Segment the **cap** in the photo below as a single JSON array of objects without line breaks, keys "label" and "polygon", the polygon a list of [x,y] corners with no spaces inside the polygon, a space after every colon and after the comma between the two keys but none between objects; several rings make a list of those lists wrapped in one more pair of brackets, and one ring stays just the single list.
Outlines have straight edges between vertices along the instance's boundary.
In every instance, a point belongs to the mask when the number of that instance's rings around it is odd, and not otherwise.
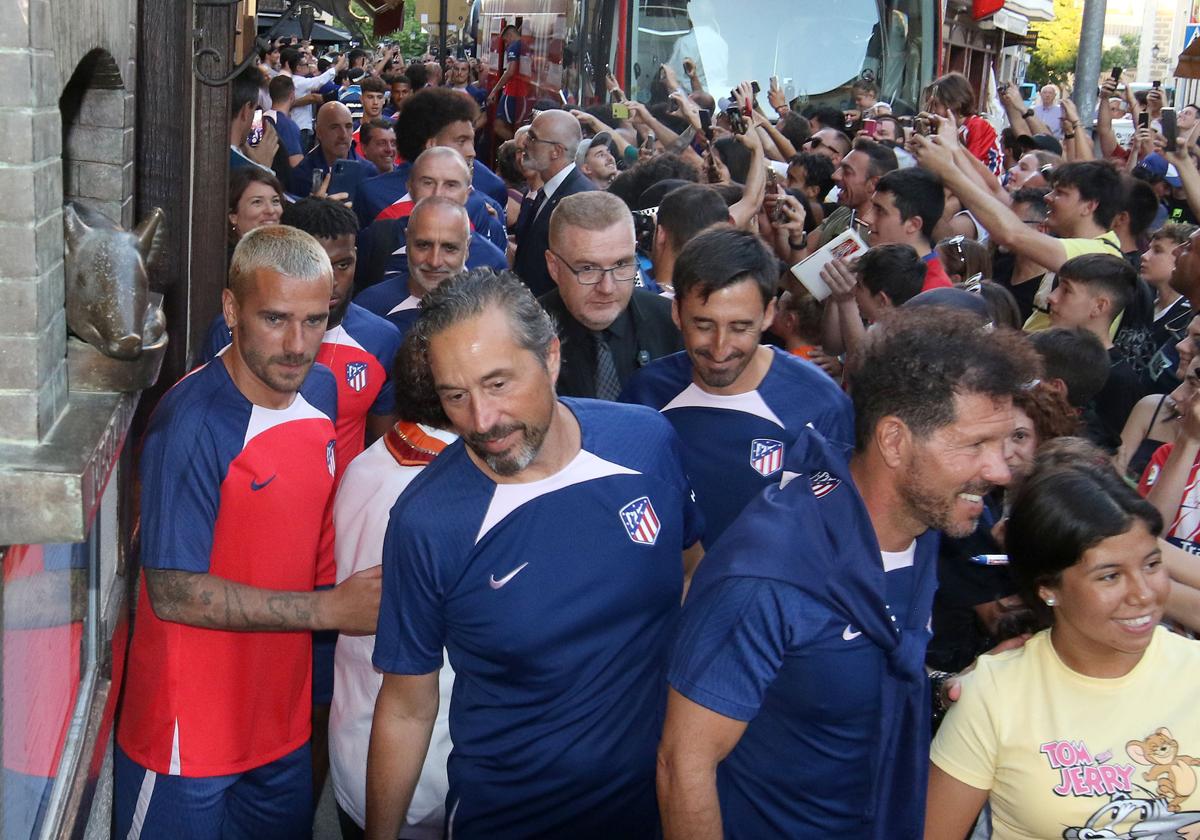
[{"label": "cap", "polygon": [[990,323],[991,316],[983,296],[958,288],[941,287],[922,292],[911,298],[903,304],[901,308],[914,308],[926,306],[935,306],[949,308],[972,313]]},{"label": "cap", "polygon": [[591,138],[580,143],[578,147],[576,158],[576,164],[581,166],[584,162],[589,151],[596,146],[604,145],[609,146],[611,152],[612,136],[611,131],[600,131]]},{"label": "cap", "polygon": [[1053,153],[1057,155],[1063,155],[1063,149],[1061,143],[1053,136],[1045,134],[1038,134],[1034,135],[1022,135],[1017,138],[1017,146],[1027,151],[1039,150]]},{"label": "cap", "polygon": [[1134,167],[1133,174],[1149,181],[1160,181],[1165,180],[1171,187],[1180,187],[1182,183],[1177,171],[1163,156],[1156,152],[1145,157]]}]

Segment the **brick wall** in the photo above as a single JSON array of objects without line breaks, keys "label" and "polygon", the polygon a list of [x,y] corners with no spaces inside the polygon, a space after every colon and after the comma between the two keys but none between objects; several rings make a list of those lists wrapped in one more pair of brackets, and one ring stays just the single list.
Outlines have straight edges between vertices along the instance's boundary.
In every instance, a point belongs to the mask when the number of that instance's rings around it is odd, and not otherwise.
[{"label": "brick wall", "polygon": [[[84,202],[126,228],[134,225],[134,96],[126,78],[132,80],[136,1],[114,3],[125,15],[94,7],[99,0],[50,4],[47,0],[0,0],[0,151],[0,440],[34,444],[42,440],[66,407],[68,395],[63,277],[62,202],[66,199]],[[89,19],[99,30],[86,31]]]}]

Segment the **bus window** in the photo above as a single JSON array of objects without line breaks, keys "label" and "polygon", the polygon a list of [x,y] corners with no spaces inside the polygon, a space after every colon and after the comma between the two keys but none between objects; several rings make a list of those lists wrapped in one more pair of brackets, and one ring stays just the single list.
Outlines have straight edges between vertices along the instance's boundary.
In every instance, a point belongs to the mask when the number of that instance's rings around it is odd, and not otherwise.
[{"label": "bus window", "polygon": [[770,76],[776,76],[790,99],[800,97],[800,104],[850,105],[850,86],[861,77],[873,78],[880,84],[880,99],[891,103],[898,113],[910,113],[919,102],[921,90],[932,74],[935,14],[932,0],[842,0],[834,5],[825,0],[638,0],[633,37],[630,94],[644,102],[662,95],[650,89],[660,63],[669,63],[683,80],[683,58],[694,58],[705,89],[718,97],[725,96],[741,80],[756,80],[765,91]]}]

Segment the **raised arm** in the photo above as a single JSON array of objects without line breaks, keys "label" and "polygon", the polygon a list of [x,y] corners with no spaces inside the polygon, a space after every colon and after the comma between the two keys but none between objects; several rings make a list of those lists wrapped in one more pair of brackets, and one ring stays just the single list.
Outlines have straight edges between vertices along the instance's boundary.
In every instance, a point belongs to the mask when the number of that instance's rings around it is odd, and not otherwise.
[{"label": "raised arm", "polygon": [[953,152],[949,152],[933,138],[915,136],[911,142],[919,164],[942,177],[943,181],[959,198],[963,206],[977,218],[995,243],[1027,258],[1050,271],[1057,271],[1067,259],[1066,250],[1059,240],[1031,229],[1004,204],[977,184],[964,173]]}]

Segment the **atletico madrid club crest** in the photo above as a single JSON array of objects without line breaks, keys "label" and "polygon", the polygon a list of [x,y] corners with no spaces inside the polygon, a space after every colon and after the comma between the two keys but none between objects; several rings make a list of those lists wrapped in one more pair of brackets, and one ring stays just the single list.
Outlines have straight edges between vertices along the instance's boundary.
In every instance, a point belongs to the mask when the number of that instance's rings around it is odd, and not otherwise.
[{"label": "atletico madrid club crest", "polygon": [[345,374],[347,383],[355,392],[360,392],[367,386],[367,373],[368,365],[364,362],[348,362],[346,366]]},{"label": "atletico madrid club crest", "polygon": [[810,479],[811,487],[815,498],[821,498],[836,489],[840,484],[840,480],[834,477],[828,471],[820,471],[813,474]]},{"label": "atletico madrid club crest", "polygon": [[648,497],[644,496],[629,503],[619,510],[619,515],[622,523],[625,528],[630,539],[636,543],[648,545],[654,545],[661,528],[661,524]]},{"label": "atletico madrid club crest", "polygon": [[335,475],[336,469],[335,440],[332,439],[328,441],[326,450],[327,466],[329,472],[331,476]]},{"label": "atletico madrid club crest", "polygon": [[751,444],[750,457],[751,468],[763,476],[769,476],[781,469],[784,455],[784,446],[782,442],[771,439],[754,439]]}]

